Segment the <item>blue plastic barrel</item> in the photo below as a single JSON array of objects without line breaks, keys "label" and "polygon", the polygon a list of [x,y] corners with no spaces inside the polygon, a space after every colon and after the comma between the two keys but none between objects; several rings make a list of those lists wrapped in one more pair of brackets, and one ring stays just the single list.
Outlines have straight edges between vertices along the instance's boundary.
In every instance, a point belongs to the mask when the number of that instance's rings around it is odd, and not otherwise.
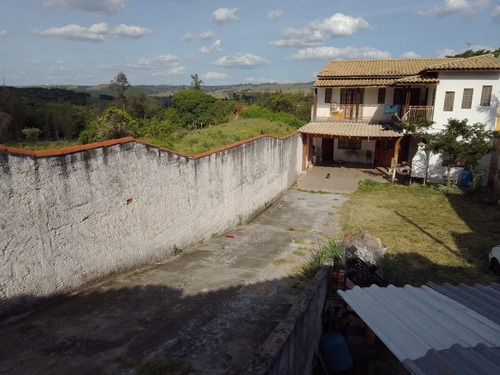
[{"label": "blue plastic barrel", "polygon": [[473,175],[471,171],[464,169],[462,172],[460,180],[459,186],[467,188],[472,181],[473,179]]},{"label": "blue plastic barrel", "polygon": [[353,364],[353,361],[344,336],[338,332],[330,332],[323,336],[320,341],[320,350],[328,368],[332,373],[345,371],[351,368]]}]

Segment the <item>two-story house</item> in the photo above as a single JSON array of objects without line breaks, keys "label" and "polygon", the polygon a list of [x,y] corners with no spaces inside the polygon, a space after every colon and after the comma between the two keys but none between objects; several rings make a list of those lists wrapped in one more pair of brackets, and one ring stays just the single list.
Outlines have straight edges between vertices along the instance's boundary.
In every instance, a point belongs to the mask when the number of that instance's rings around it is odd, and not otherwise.
[{"label": "two-story house", "polygon": [[[303,169],[314,163],[334,163],[358,166],[372,165],[390,167],[406,162],[410,163],[418,148],[419,138],[402,132],[396,124],[402,121],[409,123],[422,119],[433,121],[432,131],[439,131],[447,123],[449,118],[468,119],[470,124],[478,122],[484,123],[489,130],[495,130],[498,121],[500,90],[500,61],[489,54],[475,57],[459,58],[329,61],[320,73],[314,85],[315,99],[311,115],[311,122],[299,129],[303,136]],[[430,181],[439,182],[444,178],[445,169],[440,155],[431,155],[429,161]],[[491,162],[489,158],[482,163],[489,168]]]}]

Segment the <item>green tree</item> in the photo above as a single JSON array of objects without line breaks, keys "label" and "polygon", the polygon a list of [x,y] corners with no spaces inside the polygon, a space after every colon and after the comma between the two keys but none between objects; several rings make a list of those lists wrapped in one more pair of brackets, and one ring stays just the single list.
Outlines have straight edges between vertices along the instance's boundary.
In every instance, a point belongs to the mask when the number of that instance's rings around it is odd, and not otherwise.
[{"label": "green tree", "polygon": [[435,134],[425,136],[429,140],[429,144],[425,148],[433,152],[441,154],[444,162],[447,164],[447,180],[450,181],[450,175],[451,167],[459,165],[463,166],[471,171],[473,175],[473,181],[470,188],[473,190],[479,187],[480,180],[485,171],[480,167],[479,163],[482,158],[495,150],[492,140],[500,137],[499,132],[486,130],[486,126],[481,123],[476,123],[468,126],[468,120],[449,119],[443,130]]},{"label": "green tree", "polygon": [[22,133],[28,141],[37,141],[42,133],[42,131],[38,128],[25,128],[21,131]]},{"label": "green tree", "polygon": [[498,58],[500,55],[500,48],[496,48],[498,49],[492,51],[490,50],[485,49],[475,50],[467,49],[465,52],[458,54],[447,56],[445,57],[450,58],[458,58],[462,57],[465,58],[482,55],[487,54],[491,54]]},{"label": "green tree", "polygon": [[201,86],[203,83],[203,82],[200,78],[199,80],[198,74],[192,74],[191,77],[192,80],[191,85],[193,89],[194,90],[201,91]]},{"label": "green tree", "polygon": [[126,75],[122,72],[121,72],[117,74],[117,75],[108,85],[109,88],[116,93],[118,103],[121,104],[123,110],[125,110],[125,105],[126,101],[125,92],[130,86]]},{"label": "green tree", "polygon": [[201,126],[211,125],[216,123],[216,101],[214,97],[197,90],[184,90],[173,95],[172,100],[172,106],[178,114],[182,125],[185,126],[191,126],[195,128]]},{"label": "green tree", "polygon": [[110,107],[103,116],[100,117],[96,120],[90,122],[86,129],[81,133],[79,139],[82,144],[125,137],[134,135],[134,131],[137,126],[137,122],[126,112],[115,107]]}]

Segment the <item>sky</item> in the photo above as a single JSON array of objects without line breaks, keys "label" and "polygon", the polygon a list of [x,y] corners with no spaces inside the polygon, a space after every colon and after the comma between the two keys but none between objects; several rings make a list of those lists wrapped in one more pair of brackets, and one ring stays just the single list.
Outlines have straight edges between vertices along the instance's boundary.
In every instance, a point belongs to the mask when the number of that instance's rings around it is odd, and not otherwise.
[{"label": "sky", "polygon": [[329,60],[358,59],[434,58],[463,52],[468,49],[495,49],[500,47],[500,0],[165,0],[0,0],[0,75],[7,86],[40,85],[89,85],[108,84],[120,72],[125,73],[131,85],[191,85],[191,74],[198,74],[204,85],[312,82]]}]

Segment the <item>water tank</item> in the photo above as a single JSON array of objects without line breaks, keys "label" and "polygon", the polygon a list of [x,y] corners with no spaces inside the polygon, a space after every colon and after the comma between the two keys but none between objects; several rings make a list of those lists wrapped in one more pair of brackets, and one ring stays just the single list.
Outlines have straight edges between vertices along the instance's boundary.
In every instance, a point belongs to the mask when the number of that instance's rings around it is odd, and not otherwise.
[{"label": "water tank", "polygon": [[323,336],[320,341],[320,350],[322,355],[329,370],[335,373],[345,371],[351,368],[353,364],[353,361],[344,336],[338,332],[330,332]]}]

